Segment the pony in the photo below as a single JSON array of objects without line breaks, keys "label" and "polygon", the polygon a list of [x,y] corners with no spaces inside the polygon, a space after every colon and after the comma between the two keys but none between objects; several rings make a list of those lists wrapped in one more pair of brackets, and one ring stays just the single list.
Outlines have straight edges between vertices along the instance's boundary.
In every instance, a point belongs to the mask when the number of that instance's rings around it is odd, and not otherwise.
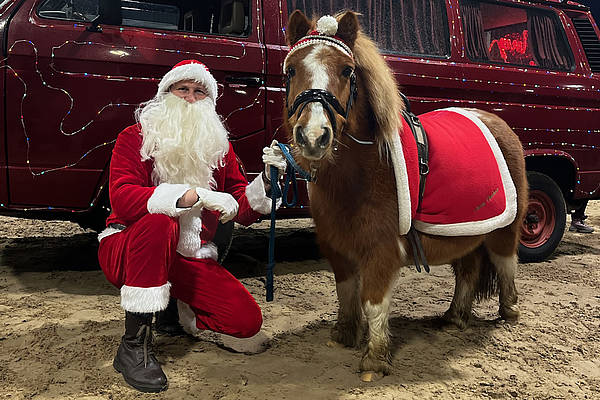
[{"label": "pony", "polygon": [[[286,100],[284,108],[284,125],[295,161],[314,178],[308,187],[311,214],[314,220],[317,244],[333,270],[339,304],[337,320],[331,331],[332,342],[343,346],[358,347],[365,340],[364,352],[360,363],[361,379],[369,381],[391,373],[391,363],[389,325],[390,302],[400,268],[412,265],[416,251],[410,245],[406,230],[400,228],[398,185],[390,157],[394,136],[404,129],[401,115],[406,106],[392,73],[374,42],[361,31],[356,12],[349,11],[325,17],[325,27],[319,27],[298,9],[290,15],[285,35],[290,49],[283,64],[286,81]],[[505,122],[496,115],[478,109],[468,109],[493,136],[504,159],[514,186],[516,205],[514,214],[507,223],[486,233],[456,236],[416,232],[427,260],[432,265],[451,264],[455,277],[455,291],[450,305],[441,320],[464,329],[469,322],[473,301],[499,295],[499,317],[513,321],[518,319],[517,292],[514,281],[517,265],[517,249],[528,200],[528,187],[522,146],[517,136]]]}]

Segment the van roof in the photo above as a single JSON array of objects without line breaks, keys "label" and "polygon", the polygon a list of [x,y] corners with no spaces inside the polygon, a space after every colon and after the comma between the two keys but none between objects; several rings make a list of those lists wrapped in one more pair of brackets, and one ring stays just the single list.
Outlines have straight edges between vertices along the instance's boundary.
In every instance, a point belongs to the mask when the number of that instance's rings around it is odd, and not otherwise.
[{"label": "van roof", "polygon": [[541,3],[541,4],[557,6],[561,8],[569,9],[590,10],[588,6],[581,4],[576,1],[568,0],[528,0],[535,3]]}]

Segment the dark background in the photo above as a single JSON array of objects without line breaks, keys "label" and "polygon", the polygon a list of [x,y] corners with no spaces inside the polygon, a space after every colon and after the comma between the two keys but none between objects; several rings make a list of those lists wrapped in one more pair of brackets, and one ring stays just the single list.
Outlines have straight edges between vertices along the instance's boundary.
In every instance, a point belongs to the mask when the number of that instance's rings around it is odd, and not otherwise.
[{"label": "dark background", "polygon": [[586,5],[590,7],[595,20],[597,24],[600,24],[600,0],[575,0],[578,2],[582,4]]}]

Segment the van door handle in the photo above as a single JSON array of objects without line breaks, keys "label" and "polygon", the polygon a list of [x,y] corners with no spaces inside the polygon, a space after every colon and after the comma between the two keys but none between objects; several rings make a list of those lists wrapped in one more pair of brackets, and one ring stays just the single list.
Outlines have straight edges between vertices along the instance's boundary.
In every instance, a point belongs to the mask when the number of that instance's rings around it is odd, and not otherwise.
[{"label": "van door handle", "polygon": [[252,87],[257,87],[262,85],[263,83],[262,79],[259,77],[246,76],[238,77],[232,76],[228,76],[224,78],[227,83],[236,84],[240,84]]}]

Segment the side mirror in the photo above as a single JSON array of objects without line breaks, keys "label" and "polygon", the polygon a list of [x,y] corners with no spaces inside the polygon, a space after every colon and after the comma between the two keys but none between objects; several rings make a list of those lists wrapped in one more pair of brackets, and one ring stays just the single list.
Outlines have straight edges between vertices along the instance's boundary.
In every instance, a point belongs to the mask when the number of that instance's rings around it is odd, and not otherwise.
[{"label": "side mirror", "polygon": [[92,32],[102,32],[101,24],[119,25],[122,23],[121,0],[99,0],[99,13],[97,17],[91,22],[91,25],[86,28],[87,31]]}]

